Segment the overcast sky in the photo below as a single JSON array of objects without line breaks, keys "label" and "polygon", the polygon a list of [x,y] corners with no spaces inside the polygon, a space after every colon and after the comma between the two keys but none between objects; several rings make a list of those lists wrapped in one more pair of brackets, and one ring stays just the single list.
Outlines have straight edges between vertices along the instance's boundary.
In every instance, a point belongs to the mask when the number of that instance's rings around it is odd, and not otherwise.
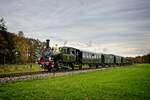
[{"label": "overcast sky", "polygon": [[150,53],[150,0],[0,0],[0,17],[4,17],[6,24],[8,28],[8,31],[13,32],[23,31],[26,37],[30,37],[40,39],[38,40],[44,41],[47,39],[51,39],[51,45],[57,44],[60,46],[64,45],[69,46],[76,47],[84,50],[98,52],[107,53],[111,53],[124,56],[135,56]]}]

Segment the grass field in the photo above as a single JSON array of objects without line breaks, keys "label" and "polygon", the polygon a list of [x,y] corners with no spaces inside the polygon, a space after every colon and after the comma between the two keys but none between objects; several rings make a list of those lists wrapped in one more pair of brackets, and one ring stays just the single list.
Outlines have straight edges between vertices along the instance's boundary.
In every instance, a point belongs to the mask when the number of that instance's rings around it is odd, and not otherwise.
[{"label": "grass field", "polygon": [[19,65],[15,64],[17,65],[14,64],[12,65],[0,65],[0,74],[8,73],[12,73],[25,72],[35,71],[39,71],[44,70],[37,64],[33,64],[31,65],[33,66],[29,66],[32,64],[27,64],[22,65],[24,64]]},{"label": "grass field", "polygon": [[17,82],[13,83],[1,84],[0,87],[0,99],[9,100],[18,100],[16,99],[25,100],[23,99],[30,100],[81,100],[150,100],[150,65],[146,64],[143,64],[139,65],[135,65],[123,67],[114,67],[103,70],[92,72],[77,74],[65,76],[57,77],[50,77],[45,79],[37,80],[30,80]]}]

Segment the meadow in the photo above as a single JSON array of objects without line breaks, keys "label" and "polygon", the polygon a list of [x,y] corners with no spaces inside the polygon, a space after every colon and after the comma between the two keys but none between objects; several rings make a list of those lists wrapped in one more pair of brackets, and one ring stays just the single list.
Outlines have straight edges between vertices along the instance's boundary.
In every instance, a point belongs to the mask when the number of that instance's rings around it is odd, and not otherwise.
[{"label": "meadow", "polygon": [[11,64],[6,65],[8,64],[4,65],[0,65],[0,74],[14,73],[27,72],[40,71],[44,70],[39,66],[40,65],[33,63],[35,64],[30,65],[32,64],[19,64],[21,65],[17,64],[12,64],[10,65]]},{"label": "meadow", "polygon": [[91,72],[76,74],[63,76],[55,77],[50,77],[42,79],[36,80],[32,80],[20,81],[12,83],[0,84],[0,99],[5,100],[150,100],[150,64],[135,64],[137,65],[133,65],[122,67],[113,67],[102,70]]}]

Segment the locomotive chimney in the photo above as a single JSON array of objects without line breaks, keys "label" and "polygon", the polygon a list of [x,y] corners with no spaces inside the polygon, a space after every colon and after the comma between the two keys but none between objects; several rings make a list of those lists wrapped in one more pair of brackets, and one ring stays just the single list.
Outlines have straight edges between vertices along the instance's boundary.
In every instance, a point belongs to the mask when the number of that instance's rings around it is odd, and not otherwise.
[{"label": "locomotive chimney", "polygon": [[49,48],[49,44],[50,40],[48,38],[46,41],[46,48]]}]

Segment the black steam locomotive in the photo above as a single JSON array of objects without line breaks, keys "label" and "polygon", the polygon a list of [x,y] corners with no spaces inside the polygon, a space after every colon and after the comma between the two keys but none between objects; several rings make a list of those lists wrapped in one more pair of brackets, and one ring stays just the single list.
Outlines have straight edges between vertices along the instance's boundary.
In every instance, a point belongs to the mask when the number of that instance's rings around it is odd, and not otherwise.
[{"label": "black steam locomotive", "polygon": [[49,40],[47,40],[47,47],[41,52],[41,56],[38,62],[42,67],[49,70],[50,72],[53,69],[57,70],[68,69],[73,69],[71,70],[77,69],[75,68],[81,69],[88,66],[89,68],[94,67],[98,68],[99,67],[103,67],[115,65],[124,65],[131,64],[132,62],[126,58],[124,57],[119,56],[111,54],[96,53],[84,51],[71,47],[66,47],[54,48],[50,48],[49,45]]}]

